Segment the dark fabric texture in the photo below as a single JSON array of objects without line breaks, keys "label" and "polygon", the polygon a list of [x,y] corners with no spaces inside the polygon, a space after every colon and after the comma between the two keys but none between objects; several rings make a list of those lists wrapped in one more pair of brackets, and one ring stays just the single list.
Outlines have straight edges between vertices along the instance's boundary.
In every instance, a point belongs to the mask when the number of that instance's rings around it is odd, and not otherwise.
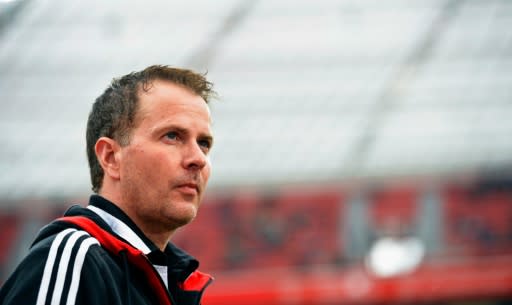
[{"label": "dark fabric texture", "polygon": [[[169,274],[168,278],[169,290],[165,289],[171,305],[188,305],[199,304],[203,291],[211,281],[211,277],[198,271],[198,262],[194,258],[170,243],[162,253],[135,225],[122,211],[102,197],[93,194],[89,203],[100,208],[126,223],[144,242],[151,251],[146,258],[149,266],[144,270],[133,265],[125,253],[111,253],[101,246],[98,240],[78,226],[58,219],[42,228],[30,249],[29,254],[25,257],[5,283],[0,290],[0,304],[5,305],[33,304],[46,305],[55,302],[59,304],[94,305],[130,305],[161,304],[154,289],[147,280],[147,271],[157,274],[151,264],[167,265]],[[82,216],[93,221],[108,238],[125,243],[134,251],[140,251],[131,246],[128,242],[113,232],[103,219],[87,208],[73,206],[63,216]],[[193,287],[182,284],[190,279],[200,284],[191,289],[183,291],[182,287]],[[159,283],[165,288],[164,284],[158,276]],[[203,279],[197,282],[197,278]]]}]

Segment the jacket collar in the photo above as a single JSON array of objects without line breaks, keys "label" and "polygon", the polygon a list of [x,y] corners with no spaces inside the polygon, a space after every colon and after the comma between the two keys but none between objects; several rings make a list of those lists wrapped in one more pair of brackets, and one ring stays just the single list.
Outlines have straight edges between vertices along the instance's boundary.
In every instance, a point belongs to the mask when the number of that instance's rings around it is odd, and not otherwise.
[{"label": "jacket collar", "polygon": [[181,249],[170,243],[168,243],[164,252],[159,249],[126,214],[116,205],[100,195],[92,195],[89,200],[89,204],[86,210],[94,212],[97,215],[108,225],[111,231],[144,253],[154,264],[163,265],[167,265],[175,271],[181,270],[181,277],[186,277],[198,267],[199,263],[196,259]]},{"label": "jacket collar", "polygon": [[115,233],[127,241],[131,244],[136,248],[140,250],[147,256],[152,250],[142,240],[130,227],[120,220],[107,212],[93,205],[89,205],[87,208],[91,210],[103,219],[110,227]]},{"label": "jacket collar", "polygon": [[136,248],[140,250],[146,255],[158,249],[143,233],[127,215],[117,206],[105,198],[98,195],[91,195],[87,208],[102,218],[103,221],[109,226],[112,231]]},{"label": "jacket collar", "polygon": [[119,218],[124,218],[124,213],[121,211],[114,211],[114,214],[118,214],[118,218],[106,210],[115,210],[116,206],[114,206],[109,209],[105,207],[112,204],[109,202],[102,202],[107,200],[101,197],[94,195],[94,197],[100,197],[93,201],[91,197],[90,205],[86,207],[102,218],[105,223],[110,227],[112,231],[128,242],[133,246],[141,251],[146,255],[155,250],[152,243],[143,240],[144,236],[135,232],[138,228],[131,223],[131,221],[123,221]]}]

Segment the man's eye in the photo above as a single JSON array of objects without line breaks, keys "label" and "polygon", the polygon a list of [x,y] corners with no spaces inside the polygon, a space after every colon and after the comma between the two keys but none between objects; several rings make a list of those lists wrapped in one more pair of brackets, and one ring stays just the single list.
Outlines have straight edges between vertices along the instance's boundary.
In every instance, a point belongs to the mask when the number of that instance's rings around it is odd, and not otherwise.
[{"label": "man's eye", "polygon": [[199,140],[198,143],[200,146],[207,150],[209,150],[210,149],[212,145],[210,141],[208,140]]},{"label": "man's eye", "polygon": [[166,137],[167,138],[171,140],[176,140],[178,138],[178,134],[175,132],[169,132],[165,135]]}]

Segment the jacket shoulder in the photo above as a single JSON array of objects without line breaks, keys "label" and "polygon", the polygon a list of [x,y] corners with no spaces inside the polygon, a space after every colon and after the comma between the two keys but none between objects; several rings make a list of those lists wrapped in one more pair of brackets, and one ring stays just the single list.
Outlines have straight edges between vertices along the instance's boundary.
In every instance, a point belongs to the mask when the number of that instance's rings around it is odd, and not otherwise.
[{"label": "jacket shoulder", "polygon": [[99,244],[97,240],[84,231],[73,228],[65,228],[59,231],[52,228],[55,234],[47,234],[34,243],[29,252],[6,282],[0,291],[0,303],[5,305],[16,304],[40,304],[61,303],[76,304],[81,303],[76,299],[79,284],[81,288],[93,285],[97,288],[101,282],[103,265],[105,262],[106,254]]}]

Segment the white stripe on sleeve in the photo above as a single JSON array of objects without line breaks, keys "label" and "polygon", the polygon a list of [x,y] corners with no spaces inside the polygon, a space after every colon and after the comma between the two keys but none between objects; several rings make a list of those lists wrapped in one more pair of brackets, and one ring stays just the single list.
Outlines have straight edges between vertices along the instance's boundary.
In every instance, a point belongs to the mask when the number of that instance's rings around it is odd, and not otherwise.
[{"label": "white stripe on sleeve", "polygon": [[40,287],[39,290],[36,305],[44,305],[46,300],[49,285],[52,273],[53,267],[55,263],[56,258],[58,249],[64,237],[72,232],[76,231],[76,229],[71,229],[71,228],[63,231],[58,234],[57,235],[52,243],[47,259],[44,269]]},{"label": "white stripe on sleeve", "polygon": [[65,282],[65,278],[67,273],[72,250],[77,241],[81,236],[88,235],[88,233],[84,231],[78,231],[73,233],[68,239],[65,246],[64,250],[63,250],[59,264],[56,281],[55,280],[55,285],[51,302],[51,305],[59,305],[63,290]]},{"label": "white stripe on sleeve", "polygon": [[89,247],[95,244],[100,244],[95,238],[86,238],[81,244],[76,256],[75,262],[73,268],[72,278],[68,294],[66,305],[74,305],[75,303],[79,285],[81,270]]}]

